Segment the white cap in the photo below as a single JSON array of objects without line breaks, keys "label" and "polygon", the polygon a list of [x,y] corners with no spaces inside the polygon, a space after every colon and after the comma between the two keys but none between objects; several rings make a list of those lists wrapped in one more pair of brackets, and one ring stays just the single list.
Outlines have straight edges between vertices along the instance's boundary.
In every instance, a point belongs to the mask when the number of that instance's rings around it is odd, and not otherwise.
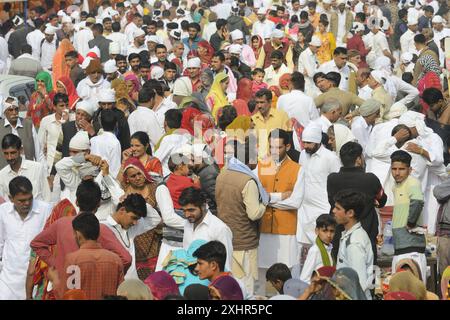
[{"label": "white cap", "polygon": [[411,16],[413,17],[408,17],[407,21],[407,25],[410,26],[419,24],[418,23],[418,17],[416,16]]},{"label": "white cap", "polygon": [[140,1],[138,0],[131,0],[131,4],[137,4],[135,5],[139,4]]},{"label": "white cap", "polygon": [[57,13],[57,16],[62,17],[66,16],[66,14],[63,10],[59,10]]},{"label": "white cap", "polygon": [[91,61],[92,60],[94,60],[90,57],[86,57],[83,61],[81,65],[81,68],[84,70],[88,67]]},{"label": "white cap", "polygon": [[346,0],[338,0],[337,2],[337,6],[338,5],[346,4]]},{"label": "white cap", "polygon": [[19,107],[18,99],[17,98],[12,96],[8,96],[4,101],[12,99],[14,101],[10,102],[4,102],[3,105],[3,112],[10,108],[14,106],[17,107]]},{"label": "white cap", "polygon": [[48,28],[47,26],[44,32],[45,34],[52,35],[56,34],[56,30],[57,30],[56,28],[52,26],[48,26]]},{"label": "white cap", "polygon": [[150,78],[153,79],[157,80],[161,79],[164,75],[164,69],[158,66],[153,66],[150,73]]},{"label": "white cap", "polygon": [[437,15],[433,17],[432,22],[433,23],[444,23],[444,20],[441,16]]},{"label": "white cap", "polygon": [[85,131],[78,131],[72,138],[70,141],[69,146],[70,149],[79,150],[89,150],[90,148],[89,134]]},{"label": "white cap", "polygon": [[315,143],[321,143],[322,139],[322,128],[318,125],[314,123],[310,123],[304,130],[302,134],[302,141],[306,142]]},{"label": "white cap", "polygon": [[124,7],[127,8],[131,6],[131,5],[130,1],[125,1],[124,3]]},{"label": "white cap", "polygon": [[410,52],[406,52],[402,54],[400,59],[402,63],[408,63],[412,62],[413,56],[414,55]]},{"label": "white cap", "polygon": [[119,13],[119,12],[113,9],[109,11],[110,16],[113,17],[120,14]]},{"label": "white cap", "polygon": [[89,114],[92,117],[95,111],[95,107],[88,101],[81,101],[76,104],[76,110],[82,110]]},{"label": "white cap", "polygon": [[175,39],[178,40],[180,40],[182,35],[182,30],[178,29],[175,29],[170,31],[170,36]]},{"label": "white cap", "polygon": [[233,41],[236,40],[243,39],[244,37],[244,35],[242,31],[238,29],[235,30],[230,33],[230,34]]},{"label": "white cap", "polygon": [[242,50],[242,46],[238,44],[233,44],[228,47],[228,49],[229,53],[234,54],[241,54]]},{"label": "white cap", "polygon": [[201,62],[200,58],[196,57],[194,58],[192,58],[188,60],[187,64],[187,68],[201,68]]},{"label": "white cap", "polygon": [[116,65],[116,61],[112,59],[107,61],[106,61],[104,65],[104,72],[108,74],[117,72],[118,69]]},{"label": "white cap", "polygon": [[322,3],[325,4],[330,4],[333,2],[330,0],[323,0]]},{"label": "white cap", "polygon": [[372,70],[370,74],[374,79],[374,80],[383,85],[384,85],[385,81],[386,83],[385,73],[379,70]]},{"label": "white cap", "polygon": [[266,9],[262,7],[258,9],[257,14],[266,14],[267,9]]},{"label": "white cap", "polygon": [[133,38],[136,38],[140,36],[145,36],[145,32],[142,29],[138,28],[140,29],[136,29],[133,33]]},{"label": "white cap", "polygon": [[72,23],[72,18],[69,16],[65,15],[62,19],[62,23]]},{"label": "white cap", "polygon": [[109,45],[109,53],[112,54],[119,54],[120,52],[120,47],[119,43],[115,42],[111,42]]},{"label": "white cap", "polygon": [[89,50],[88,53],[88,54],[92,52],[93,53],[99,58],[101,57],[101,53],[99,48],[96,46],[95,46]]},{"label": "white cap", "polygon": [[98,96],[98,102],[114,102],[116,101],[115,96],[115,91],[112,89],[104,89],[102,90],[101,90]]},{"label": "white cap", "polygon": [[284,32],[278,29],[274,29],[272,33],[271,34],[271,38],[283,38],[284,36]]},{"label": "white cap", "polygon": [[158,44],[161,44],[162,42],[160,38],[158,36],[154,35],[148,35],[150,36],[146,36],[146,42],[154,42]]},{"label": "white cap", "polygon": [[72,12],[70,16],[71,16],[72,19],[76,20],[80,18],[80,13],[79,11],[75,11],[73,12]]},{"label": "white cap", "polygon": [[[306,0],[300,0],[299,3],[301,6],[305,6],[306,5],[308,1]],[[328,1],[330,0],[326,0]]]},{"label": "white cap", "polygon": [[381,21],[383,22],[382,25],[382,30],[387,31],[389,29],[390,25],[390,24],[389,20],[385,17],[383,16],[381,19],[380,24],[381,26]]},{"label": "white cap", "polygon": [[363,23],[359,22],[354,22],[353,25],[353,31],[356,32],[364,31],[365,29],[365,27]]},{"label": "white cap", "polygon": [[313,35],[309,44],[313,46],[320,47],[322,44],[322,42],[320,38],[314,35],[314,37]]}]

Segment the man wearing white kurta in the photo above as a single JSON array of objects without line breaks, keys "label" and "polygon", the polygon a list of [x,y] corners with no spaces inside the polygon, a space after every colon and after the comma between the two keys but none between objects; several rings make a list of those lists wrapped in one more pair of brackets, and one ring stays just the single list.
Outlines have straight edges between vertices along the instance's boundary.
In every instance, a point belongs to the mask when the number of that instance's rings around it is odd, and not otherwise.
[{"label": "man wearing white kurta", "polygon": [[76,89],[78,96],[84,101],[89,101],[92,105],[97,106],[98,104],[98,99],[100,92],[106,89],[110,89],[111,85],[110,82],[103,78],[102,73],[103,73],[103,69],[100,63],[100,60],[96,59],[91,61],[85,71],[88,76],[80,81]]},{"label": "man wearing white kurta", "polygon": [[291,92],[280,96],[277,101],[277,108],[286,112],[289,118],[295,118],[299,122],[301,126],[306,127],[309,123],[311,121],[319,117],[319,112],[315,105],[314,101],[311,97],[306,95],[303,91],[305,86],[305,80],[303,76],[300,72],[295,72],[291,74],[291,80],[288,85]]},{"label": "man wearing white kurta", "polygon": [[130,194],[118,206],[118,210],[107,218],[103,223],[110,228],[120,242],[129,252],[132,258],[132,263],[125,276],[125,280],[132,279],[139,279],[136,268],[135,246],[134,239],[138,236],[156,227],[160,223],[161,219],[156,210],[146,203],[144,198],[140,195],[136,194]]},{"label": "man wearing white kurta", "polygon": [[46,37],[45,36],[41,29],[41,27],[37,28],[28,34],[26,38],[27,43],[32,47],[32,55],[35,59],[40,60],[40,54],[41,50],[40,49],[42,40]]},{"label": "man wearing white kurta", "polygon": [[338,99],[330,99],[325,102],[320,109],[321,113],[320,117],[312,121],[314,123],[321,127],[323,133],[327,133],[329,128],[334,123],[340,119],[342,112],[342,108]]},{"label": "man wearing white kurta", "polygon": [[317,93],[317,89],[312,78],[317,71],[319,65],[316,54],[318,50],[322,44],[321,40],[317,36],[313,36],[310,43],[308,48],[300,54],[298,61],[298,71],[304,75],[305,79],[305,90],[304,90],[306,94],[313,97]]},{"label": "man wearing white kurta", "polygon": [[160,139],[164,134],[164,132],[159,123],[156,113],[152,109],[154,105],[155,99],[155,95],[154,91],[146,90],[140,90],[138,99],[139,105],[136,110],[131,113],[128,118],[128,122],[130,130],[130,135],[131,135],[138,131],[142,131],[147,133],[150,139],[150,144],[153,150]]},{"label": "man wearing white kurta", "polygon": [[418,27],[418,18],[416,17],[408,17],[408,29],[400,38],[401,54],[408,53],[406,52],[415,53],[417,51],[414,44],[414,37],[416,34]]},{"label": "man wearing white kurta", "polygon": [[40,59],[41,65],[44,70],[52,70],[53,59],[56,52],[57,47],[56,42],[56,29],[50,26],[45,29],[45,39],[40,45]]},{"label": "man wearing white kurta", "polygon": [[372,99],[368,99],[360,106],[359,110],[360,116],[355,117],[352,121],[351,128],[352,133],[360,144],[365,148],[368,144],[369,137],[375,123],[376,119],[378,119],[380,115],[380,110],[382,105],[379,101]]},{"label": "man wearing white kurta", "polygon": [[[328,150],[321,144],[322,136],[322,128],[315,124],[311,124],[303,130],[302,140],[304,144],[304,149],[301,153],[299,163],[302,167],[304,174],[304,183],[305,187],[304,194],[304,198],[298,212],[297,235],[297,240],[303,248],[302,258],[306,258],[307,251],[314,242],[316,238],[315,229],[315,222],[318,216],[330,212],[330,205],[328,201],[327,190],[327,180],[329,173],[338,172],[340,168],[340,161],[335,152]],[[293,194],[300,191],[294,188]]]},{"label": "man wearing white kurta", "polygon": [[230,33],[230,35],[234,44],[238,44],[242,46],[241,59],[241,61],[251,68],[254,68],[256,65],[256,58],[252,48],[248,45],[244,43],[244,35],[242,31],[238,29],[236,29]]},{"label": "man wearing white kurta", "polygon": [[25,300],[26,297],[25,286],[30,256],[30,243],[33,238],[41,232],[52,209],[50,204],[37,200],[33,200],[32,191],[32,186],[29,180],[24,177],[17,177],[12,182],[17,192],[10,190],[11,201],[0,205],[0,255],[2,259],[0,266],[0,300]]},{"label": "man wearing white kurta", "polygon": [[270,37],[270,36],[272,32],[275,28],[275,23],[271,21],[266,19],[266,11],[268,11],[264,8],[259,8],[257,12],[258,18],[259,21],[257,21],[253,24],[252,31],[252,35],[259,35],[260,37],[264,39]]},{"label": "man wearing white kurta", "polygon": [[323,64],[319,67],[318,72],[322,72],[326,74],[330,72],[338,72],[341,76],[341,80],[339,86],[340,89],[344,91],[348,91],[349,87],[350,68],[347,64],[347,48],[339,47],[334,50],[333,59]]}]

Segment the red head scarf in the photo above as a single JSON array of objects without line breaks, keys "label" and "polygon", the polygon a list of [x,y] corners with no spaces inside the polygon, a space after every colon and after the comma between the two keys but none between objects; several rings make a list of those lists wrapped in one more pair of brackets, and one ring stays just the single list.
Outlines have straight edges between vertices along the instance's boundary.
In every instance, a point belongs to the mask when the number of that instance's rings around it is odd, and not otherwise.
[{"label": "red head scarf", "polygon": [[384,300],[417,300],[414,295],[408,292],[404,292],[398,291],[400,292],[391,292],[387,293],[384,297]]},{"label": "red head scarf", "polygon": [[151,183],[153,180],[150,175],[145,169],[143,165],[138,158],[133,157],[129,157],[131,158],[127,159],[123,166],[123,178],[125,182],[127,179],[126,175],[126,171],[130,168],[133,168],[141,172],[144,176],[147,182]]},{"label": "red head scarf", "polygon": [[288,90],[289,88],[289,83],[291,79],[291,75],[287,73],[281,76],[279,80],[279,87],[284,90]]},{"label": "red head scarf", "polygon": [[323,277],[330,278],[333,276],[336,271],[336,267],[332,266],[324,266],[319,268],[315,271],[319,277]]},{"label": "red head scarf", "polygon": [[243,294],[241,289],[237,281],[232,277],[228,275],[224,275],[219,277],[208,286],[216,288],[219,292],[222,300],[243,300]]},{"label": "red head scarf", "polygon": [[213,47],[210,45],[208,41],[200,41],[198,44],[198,46],[207,50],[206,54],[202,56],[203,55],[198,55],[202,62],[203,63],[210,64],[215,51]]},{"label": "red head scarf", "polygon": [[194,118],[198,115],[202,114],[198,109],[191,107],[187,107],[183,112],[181,128],[186,130],[192,135],[194,135],[194,125],[193,127]]},{"label": "red head scarf", "polygon": [[72,111],[74,109],[77,102],[80,98],[77,94],[76,89],[72,81],[69,77],[65,76],[59,78],[57,82],[64,87],[68,96],[69,100],[69,107]]},{"label": "red head scarf", "polygon": [[180,293],[177,285],[175,281],[170,274],[165,271],[159,271],[151,274],[146,278],[144,282],[150,289],[155,300],[160,300],[164,299],[168,295],[173,295],[171,294],[179,295]]},{"label": "red head scarf", "polygon": [[241,99],[248,103],[253,97],[252,86],[252,82],[251,80],[246,78],[242,78],[238,83],[238,87],[237,91],[236,96],[237,99]]}]

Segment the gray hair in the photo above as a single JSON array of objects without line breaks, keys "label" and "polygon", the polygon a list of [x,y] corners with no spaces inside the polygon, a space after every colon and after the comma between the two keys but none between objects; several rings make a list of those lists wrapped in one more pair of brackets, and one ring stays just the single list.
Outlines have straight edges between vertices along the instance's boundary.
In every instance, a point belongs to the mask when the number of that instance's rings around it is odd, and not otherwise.
[{"label": "gray hair", "polygon": [[331,98],[333,99],[330,99],[326,100],[324,104],[322,105],[321,110],[322,113],[325,113],[338,108],[341,107],[341,104],[339,100],[335,99]]}]

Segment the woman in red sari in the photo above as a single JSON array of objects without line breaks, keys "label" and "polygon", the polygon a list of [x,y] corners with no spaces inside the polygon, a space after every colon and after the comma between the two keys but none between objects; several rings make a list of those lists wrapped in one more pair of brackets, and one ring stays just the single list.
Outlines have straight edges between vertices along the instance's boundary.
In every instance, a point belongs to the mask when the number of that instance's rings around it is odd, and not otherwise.
[{"label": "woman in red sari", "polygon": [[134,100],[132,101],[138,101],[138,94],[141,87],[139,80],[135,74],[130,73],[126,75],[124,79],[128,89],[128,94],[130,98]]},{"label": "woman in red sari", "polygon": [[75,110],[75,106],[77,102],[78,102],[80,98],[77,94],[76,89],[72,81],[69,77],[65,76],[62,76],[56,83],[56,92],[59,93],[63,93],[67,95],[69,99],[69,108],[71,111]]},{"label": "woman in red sari", "polygon": [[251,116],[251,113],[248,108],[248,103],[253,97],[252,87],[252,83],[251,79],[243,78],[239,81],[236,96],[236,100],[234,100],[232,104],[235,108],[238,116],[242,115]]},{"label": "woman in red sari", "polygon": [[53,88],[52,79],[49,73],[45,71],[42,71],[37,74],[35,81],[35,91],[31,96],[28,110],[27,117],[31,118],[32,122],[36,129],[39,128],[40,122],[44,117],[53,111],[53,103],[52,103],[55,92],[54,93]]},{"label": "woman in red sari", "polygon": [[419,75],[419,79],[417,83],[417,88],[419,92],[420,101],[422,106],[422,113],[427,114],[429,107],[423,100],[422,97],[424,90],[428,88],[436,88],[442,91],[442,88],[439,76],[441,73],[440,67],[434,59],[430,55],[426,55],[418,59],[418,63],[422,66],[422,73]]},{"label": "woman in red sari", "polygon": [[210,45],[208,41],[200,41],[198,44],[198,50],[197,48],[198,56],[201,60],[202,64],[209,66],[210,64],[215,51],[213,47]]},{"label": "woman in red sari", "polygon": [[[131,137],[131,147],[123,152],[123,164],[131,157],[138,158],[143,166],[146,172],[150,174],[162,176],[162,167],[161,162],[157,158],[152,156],[152,152],[150,144],[150,140],[146,132],[139,131],[134,133]],[[123,172],[124,166],[122,165],[121,171]],[[119,178],[120,180],[120,173]]]}]

